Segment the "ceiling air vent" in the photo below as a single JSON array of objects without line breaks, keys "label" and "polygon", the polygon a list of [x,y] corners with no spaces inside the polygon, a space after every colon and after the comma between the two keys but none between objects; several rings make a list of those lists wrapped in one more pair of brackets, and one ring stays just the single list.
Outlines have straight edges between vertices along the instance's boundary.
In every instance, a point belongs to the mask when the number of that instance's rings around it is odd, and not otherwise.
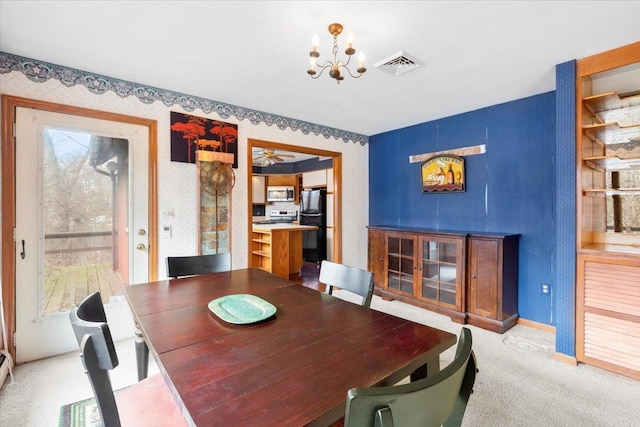
[{"label": "ceiling air vent", "polygon": [[424,63],[406,52],[401,51],[375,64],[374,67],[377,68],[394,76],[400,75],[424,65]]}]

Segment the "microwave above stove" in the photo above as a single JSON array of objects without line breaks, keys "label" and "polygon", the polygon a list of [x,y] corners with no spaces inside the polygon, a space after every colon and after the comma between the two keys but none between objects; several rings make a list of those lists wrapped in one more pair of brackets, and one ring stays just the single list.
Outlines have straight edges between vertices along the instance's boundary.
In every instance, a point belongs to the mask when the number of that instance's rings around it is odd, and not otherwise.
[{"label": "microwave above stove", "polygon": [[267,202],[286,201],[294,201],[295,190],[294,186],[267,186]]}]

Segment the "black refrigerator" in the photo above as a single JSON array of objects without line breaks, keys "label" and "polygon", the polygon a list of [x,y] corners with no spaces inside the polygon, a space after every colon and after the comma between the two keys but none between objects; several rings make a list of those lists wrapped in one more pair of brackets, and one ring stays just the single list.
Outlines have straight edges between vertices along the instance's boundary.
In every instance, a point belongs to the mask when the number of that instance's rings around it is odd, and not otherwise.
[{"label": "black refrigerator", "polygon": [[315,189],[301,191],[299,221],[301,225],[308,225],[317,226],[318,230],[303,231],[303,260],[320,264],[326,257],[326,240],[327,236],[326,229],[326,195],[327,193],[325,189]]}]

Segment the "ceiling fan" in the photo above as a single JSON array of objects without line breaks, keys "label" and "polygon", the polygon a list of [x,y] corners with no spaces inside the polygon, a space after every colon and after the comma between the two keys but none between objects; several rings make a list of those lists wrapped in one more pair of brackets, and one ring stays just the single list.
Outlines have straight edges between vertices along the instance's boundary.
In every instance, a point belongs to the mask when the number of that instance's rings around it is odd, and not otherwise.
[{"label": "ceiling fan", "polygon": [[268,166],[274,164],[278,162],[284,162],[284,158],[294,158],[295,156],[291,154],[276,154],[274,149],[265,148],[260,156],[253,158],[253,163],[262,163]]}]

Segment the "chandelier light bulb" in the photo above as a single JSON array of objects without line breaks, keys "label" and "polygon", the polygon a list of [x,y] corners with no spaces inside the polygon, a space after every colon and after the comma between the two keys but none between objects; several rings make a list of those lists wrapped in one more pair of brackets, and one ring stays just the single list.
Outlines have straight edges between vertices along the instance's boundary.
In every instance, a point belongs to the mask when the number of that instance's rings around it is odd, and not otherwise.
[{"label": "chandelier light bulb", "polygon": [[363,73],[366,71],[365,64],[365,56],[363,52],[361,51],[359,54],[358,61],[359,65],[358,66],[357,72],[362,74]]}]

